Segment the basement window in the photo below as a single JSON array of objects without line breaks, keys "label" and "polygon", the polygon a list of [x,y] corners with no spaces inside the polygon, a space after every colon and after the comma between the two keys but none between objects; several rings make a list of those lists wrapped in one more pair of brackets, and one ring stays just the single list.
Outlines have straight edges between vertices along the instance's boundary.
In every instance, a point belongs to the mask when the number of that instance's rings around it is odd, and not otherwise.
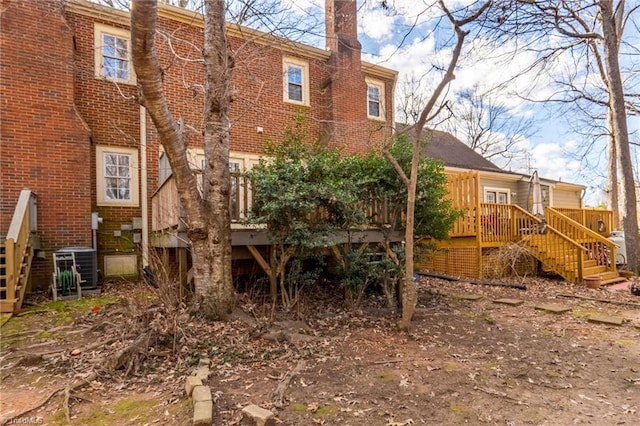
[{"label": "basement window", "polygon": [[135,81],[131,56],[131,49],[130,32],[125,30],[96,23],[94,26],[95,77],[119,83],[135,84]]}]

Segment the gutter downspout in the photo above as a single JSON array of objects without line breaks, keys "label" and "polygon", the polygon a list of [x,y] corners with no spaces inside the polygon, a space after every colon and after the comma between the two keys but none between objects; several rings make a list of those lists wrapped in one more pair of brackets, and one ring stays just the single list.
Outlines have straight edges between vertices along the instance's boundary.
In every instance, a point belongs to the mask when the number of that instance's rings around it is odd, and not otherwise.
[{"label": "gutter downspout", "polygon": [[149,265],[149,251],[148,244],[149,240],[148,223],[148,187],[147,154],[146,109],[142,106],[140,106],[140,145],[141,167],[141,203],[142,225],[142,237],[141,241],[142,257],[142,266],[144,267]]}]

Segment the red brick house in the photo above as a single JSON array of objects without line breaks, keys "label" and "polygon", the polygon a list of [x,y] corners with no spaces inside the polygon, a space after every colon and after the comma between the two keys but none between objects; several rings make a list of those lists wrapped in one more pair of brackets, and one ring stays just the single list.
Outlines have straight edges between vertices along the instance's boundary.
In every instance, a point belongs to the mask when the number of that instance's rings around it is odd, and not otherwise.
[{"label": "red brick house", "polygon": [[[0,236],[15,244],[4,263],[20,263],[21,250],[34,253],[29,265],[33,287],[47,287],[53,269],[52,254],[67,246],[95,248],[98,267],[106,277],[138,274],[142,253],[148,248],[151,197],[165,176],[161,150],[151,121],[135,100],[137,89],[130,54],[129,13],[83,0],[2,0],[0,59]],[[228,35],[234,57],[231,146],[231,166],[242,171],[256,161],[266,140],[278,140],[296,116],[302,116],[310,134],[329,144],[344,147],[346,152],[362,153],[378,146],[391,132],[393,120],[393,93],[397,72],[361,61],[356,22],[356,6],[354,1],[328,0],[326,4],[326,50],[291,42],[251,29],[229,24]],[[174,116],[183,118],[187,134],[187,148],[197,168],[200,156],[204,69],[200,58],[204,23],[199,13],[160,4],[158,46],[164,71],[165,86]],[[16,242],[19,224],[25,222],[31,244]],[[14,266],[3,273],[21,286],[18,277],[26,275]],[[22,189],[31,190],[25,196],[31,203],[19,202]],[[16,218],[16,207],[23,206],[22,222]],[[92,213],[103,221],[92,228]]]}]

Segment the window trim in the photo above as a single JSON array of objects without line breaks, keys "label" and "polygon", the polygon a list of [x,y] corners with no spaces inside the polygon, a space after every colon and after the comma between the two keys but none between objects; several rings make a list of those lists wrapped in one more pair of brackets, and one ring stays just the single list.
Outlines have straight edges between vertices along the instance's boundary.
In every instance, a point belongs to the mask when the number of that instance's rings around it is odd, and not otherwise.
[{"label": "window trim", "polygon": [[[98,206],[110,206],[133,207],[139,207],[140,203],[139,196],[139,154],[137,149],[133,148],[127,148],[98,145],[96,148],[96,202]],[[104,154],[111,153],[130,156],[131,181],[130,196],[130,200],[111,200],[106,198],[105,171]]]},{"label": "window trim", "polygon": [[[310,104],[309,72],[309,63],[306,61],[291,57],[283,57],[283,101],[292,104],[309,106]],[[302,71],[302,101],[293,100],[289,98],[288,87],[289,83],[288,78],[288,67],[290,66],[299,67]]]},{"label": "window trim", "polygon": [[[366,107],[367,117],[373,120],[386,121],[385,116],[385,83],[379,80],[374,79],[366,77],[365,80],[367,86],[366,97]],[[371,115],[369,107],[369,87],[376,87],[379,91],[379,116]]]},{"label": "window trim", "polygon": [[[132,50],[130,31],[98,23],[94,23],[94,74],[97,79],[123,84],[136,85],[136,80],[131,53],[131,48]],[[103,67],[102,38],[105,34],[117,37],[122,39],[126,39],[128,43],[128,55],[127,60],[128,80],[108,77],[103,74]]]},{"label": "window trim", "polygon": [[506,203],[507,205],[511,204],[511,193],[510,189],[506,188],[490,187],[484,187],[483,190],[483,202],[488,202],[487,199],[487,193],[491,192],[495,192],[496,194],[496,199],[495,204],[502,204],[504,203],[499,203],[497,197],[498,197],[498,193],[505,193],[507,197],[507,201]]}]

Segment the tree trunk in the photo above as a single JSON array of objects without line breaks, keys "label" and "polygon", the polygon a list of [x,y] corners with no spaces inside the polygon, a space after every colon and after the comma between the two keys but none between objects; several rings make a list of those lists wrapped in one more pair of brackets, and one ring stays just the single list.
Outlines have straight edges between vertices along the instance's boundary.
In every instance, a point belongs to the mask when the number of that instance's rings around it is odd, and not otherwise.
[{"label": "tree trunk", "polygon": [[620,229],[619,204],[618,166],[617,168],[618,160],[615,138],[613,130],[613,119],[611,109],[608,107],[607,116],[608,144],[607,143],[608,165],[608,176],[607,199],[608,207],[612,210],[613,218],[612,224],[614,229]]},{"label": "tree trunk", "polygon": [[228,85],[230,74],[228,63],[224,18],[225,14],[223,2],[208,0],[205,5],[205,48],[206,88],[204,115],[205,151],[204,190],[202,196],[198,191],[196,179],[188,163],[184,141],[183,127],[172,115],[169,104],[164,92],[162,73],[155,45],[158,6],[157,1],[143,0],[133,0],[131,11],[132,58],[140,90],[140,103],[145,106],[158,132],[159,139],[165,150],[175,179],[179,196],[185,212],[189,238],[191,242],[197,307],[208,317],[224,319],[233,309],[234,295],[231,273],[231,236],[230,227],[228,153],[229,149],[228,96]]},{"label": "tree trunk", "polygon": [[618,32],[612,0],[602,0],[599,2],[600,8],[600,18],[602,23],[604,42],[604,53],[609,85],[609,105],[611,109],[614,138],[620,167],[621,186],[625,196],[625,201],[621,213],[625,234],[628,268],[638,273],[640,268],[640,236],[638,232],[637,199],[631,157],[623,87],[618,60],[619,56],[618,47]]},{"label": "tree trunk", "polygon": [[414,270],[414,236],[415,214],[415,202],[418,174],[418,167],[422,154],[420,137],[422,128],[415,128],[411,135],[413,146],[412,159],[407,198],[406,211],[405,246],[405,264],[404,283],[402,293],[402,316],[400,324],[400,329],[408,332],[417,302],[417,292],[416,283],[413,282]]},{"label": "tree trunk", "polygon": [[405,131],[409,131],[409,137],[412,144],[412,159],[410,176],[406,175],[402,168],[387,149],[383,150],[384,154],[391,163],[408,190],[406,213],[405,244],[405,275],[400,286],[402,290],[402,317],[398,327],[402,330],[408,331],[417,303],[417,290],[416,285],[413,281],[414,271],[414,235],[415,213],[415,202],[419,163],[423,155],[422,142],[422,135],[427,122],[436,115],[434,109],[444,90],[455,78],[454,71],[457,65],[467,33],[461,26],[477,20],[490,6],[493,0],[487,0],[472,14],[461,20],[455,19],[442,0],[438,0],[438,4],[447,17],[456,35],[456,43],[446,72],[423,108],[415,124]]}]

